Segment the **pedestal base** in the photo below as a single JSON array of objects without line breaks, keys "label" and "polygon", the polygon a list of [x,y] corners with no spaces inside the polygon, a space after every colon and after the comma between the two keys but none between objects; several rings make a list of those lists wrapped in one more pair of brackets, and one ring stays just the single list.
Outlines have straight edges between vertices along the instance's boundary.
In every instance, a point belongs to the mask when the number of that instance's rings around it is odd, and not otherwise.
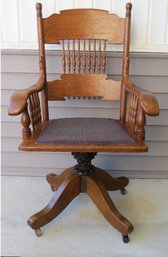
[{"label": "pedestal base", "polygon": [[[40,228],[48,223],[60,214],[76,196],[83,192],[87,193],[100,211],[110,224],[122,234],[124,243],[129,242],[128,234],[133,231],[133,227],[131,223],[118,211],[109,195],[107,191],[112,191],[121,190],[122,193],[125,192],[125,188],[129,182],[128,178],[125,177],[113,178],[110,174],[103,170],[93,166],[94,168],[92,169],[91,161],[86,161],[83,159],[81,163],[78,162],[78,167],[77,171],[81,171],[76,173],[76,166],[65,170],[61,175],[57,176],[54,174],[48,174],[46,178],[51,187],[51,189],[55,192],[51,200],[47,206],[43,209],[29,218],[28,223],[29,226],[36,231],[39,231]],[[90,156],[91,160],[95,155],[95,153],[91,153]],[[84,162],[87,163],[86,170],[83,164]],[[82,152],[82,158],[85,158]],[[82,173],[80,166],[82,164]],[[88,153],[87,156],[88,159]]]}]

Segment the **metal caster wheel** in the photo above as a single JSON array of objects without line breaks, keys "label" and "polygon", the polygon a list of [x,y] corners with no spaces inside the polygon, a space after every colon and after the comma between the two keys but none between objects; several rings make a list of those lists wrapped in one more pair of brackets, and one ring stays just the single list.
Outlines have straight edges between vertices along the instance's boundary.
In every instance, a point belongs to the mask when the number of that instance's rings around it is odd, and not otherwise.
[{"label": "metal caster wheel", "polygon": [[123,195],[127,194],[127,190],[124,188],[123,188],[120,190],[122,195]]},{"label": "metal caster wheel", "polygon": [[129,238],[127,234],[126,236],[121,236],[123,237],[123,241],[124,243],[128,243],[129,242]]},{"label": "metal caster wheel", "polygon": [[38,229],[36,229],[35,232],[36,236],[38,237],[42,236],[42,232],[40,228]]}]

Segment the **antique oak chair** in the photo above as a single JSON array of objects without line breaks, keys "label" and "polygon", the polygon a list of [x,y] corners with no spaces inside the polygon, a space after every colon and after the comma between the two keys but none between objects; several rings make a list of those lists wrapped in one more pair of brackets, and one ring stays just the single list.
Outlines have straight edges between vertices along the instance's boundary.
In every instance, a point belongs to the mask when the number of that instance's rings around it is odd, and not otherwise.
[{"label": "antique oak chair", "polygon": [[[130,60],[129,53],[131,13],[132,4],[126,3],[126,18],[121,18],[117,15],[104,10],[94,9],[75,9],[62,11],[58,14],[54,14],[46,18],[42,18],[42,4],[36,4],[38,25],[39,57],[40,76],[38,82],[30,88],[14,92],[10,100],[9,115],[21,115],[22,133],[23,140],[19,147],[21,151],[71,152],[78,163],[73,167],[67,169],[60,175],[48,174],[46,178],[54,192],[54,196],[46,207],[29,218],[28,224],[40,237],[41,233],[40,228],[48,223],[61,213],[72,200],[81,192],[86,192],[110,224],[122,234],[124,243],[129,241],[128,234],[133,231],[133,226],[116,208],[107,191],[121,190],[122,195],[126,193],[125,188],[130,181],[125,177],[114,178],[105,171],[92,165],[91,161],[98,152],[109,152],[128,153],[143,152],[149,150],[144,142],[145,136],[145,115],[156,116],[159,112],[157,100],[150,92],[141,89],[132,83],[129,77],[129,64]],[[48,101],[63,100],[70,99],[75,99],[81,98],[107,100],[120,100],[120,112],[118,120],[110,118],[75,118],[49,119]],[[123,44],[123,56],[121,81],[115,81],[106,77],[106,43],[117,44]],[[47,81],[45,54],[45,44],[62,44],[62,74],[59,80]]]}]

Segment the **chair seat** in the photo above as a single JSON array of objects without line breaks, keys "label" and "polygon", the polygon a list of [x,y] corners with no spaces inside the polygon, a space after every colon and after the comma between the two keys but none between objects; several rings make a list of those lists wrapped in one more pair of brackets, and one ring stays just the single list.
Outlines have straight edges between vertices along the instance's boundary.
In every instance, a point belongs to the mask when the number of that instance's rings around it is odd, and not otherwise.
[{"label": "chair seat", "polygon": [[140,152],[147,151],[147,147],[143,142],[139,142],[124,129],[118,120],[111,119],[107,118],[65,118],[61,119],[57,119],[49,120],[43,127],[41,133],[31,139],[30,141],[22,143],[19,148],[20,150],[31,151],[51,151],[55,152],[59,151],[74,152]]},{"label": "chair seat", "polygon": [[118,120],[111,119],[105,118],[66,118],[60,119],[50,120],[45,128],[39,137],[36,141],[38,144],[44,143],[51,144],[49,143],[78,144],[135,144],[136,142],[134,138],[129,135],[127,131],[123,128]]}]

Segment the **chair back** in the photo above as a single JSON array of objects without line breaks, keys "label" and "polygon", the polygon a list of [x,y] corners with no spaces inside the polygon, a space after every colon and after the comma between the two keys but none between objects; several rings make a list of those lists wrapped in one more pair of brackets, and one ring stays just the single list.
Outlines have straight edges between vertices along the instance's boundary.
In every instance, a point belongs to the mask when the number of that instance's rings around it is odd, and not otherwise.
[{"label": "chair back", "polygon": [[128,56],[129,50],[129,40],[130,22],[129,22],[131,7],[127,5],[126,18],[122,18],[117,15],[104,10],[94,9],[76,9],[64,10],[57,14],[55,13],[46,18],[42,18],[42,5],[37,3],[38,30],[40,61],[40,71],[46,74],[45,51],[45,44],[61,44],[62,50],[62,73],[60,80],[46,81],[46,87],[43,91],[43,106],[44,104],[46,109],[48,100],[64,100],[67,98],[81,98],[79,97],[95,98],[107,100],[119,100],[121,95],[121,81],[115,81],[107,78],[106,71],[106,48],[107,44],[124,44],[124,59]]}]

